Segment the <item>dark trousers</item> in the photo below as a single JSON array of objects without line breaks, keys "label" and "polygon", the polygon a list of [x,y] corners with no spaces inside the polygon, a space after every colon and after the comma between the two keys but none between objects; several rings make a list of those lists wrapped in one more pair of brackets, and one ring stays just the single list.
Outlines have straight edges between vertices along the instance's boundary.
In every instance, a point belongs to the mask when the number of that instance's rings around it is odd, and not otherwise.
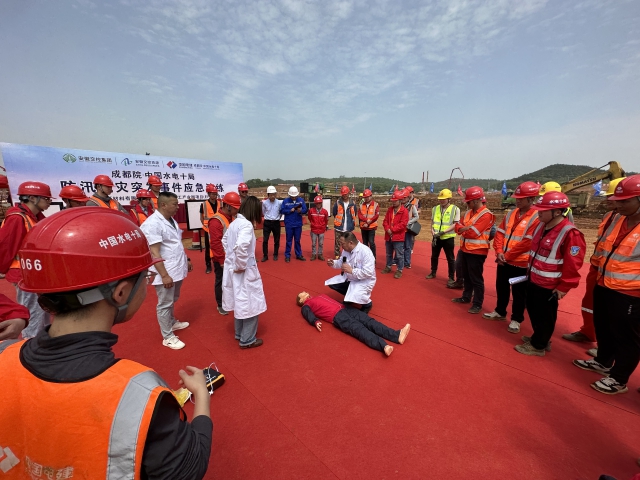
[{"label": "dark trousers", "polygon": [[607,367],[611,367],[610,376],[622,384],[627,384],[630,376],[634,371],[640,361],[640,298],[627,295],[615,290],[596,285],[594,291],[594,302],[593,307],[595,328],[598,345],[598,354],[595,360]]},{"label": "dark trousers", "polygon": [[436,274],[437,271],[439,258],[441,250],[444,249],[445,254],[448,266],[448,278],[454,281],[455,263],[456,262],[454,253],[455,245],[455,236],[450,238],[444,239],[437,238],[432,244],[431,265],[431,273]]},{"label": "dark trousers", "polygon": [[464,277],[462,267],[462,262],[461,258],[462,254],[462,250],[458,248],[458,250],[455,261],[455,271],[456,281],[460,283],[464,283]]},{"label": "dark trousers", "polygon": [[557,318],[558,304],[558,300],[553,294],[553,290],[541,287],[527,280],[526,285],[526,309],[529,315],[533,329],[533,333],[530,344],[537,349],[544,349],[548,344],[554,331]]},{"label": "dark trousers", "polygon": [[339,311],[335,316],[333,320],[333,325],[343,332],[352,336],[365,344],[371,348],[380,351],[384,351],[384,347],[388,345],[384,340],[388,340],[398,344],[400,330],[394,330],[377,321],[366,314],[357,309],[350,308],[346,308]]},{"label": "dark trousers", "polygon": [[223,267],[217,261],[213,261],[213,266],[215,277],[215,287],[214,287],[216,302],[218,307],[222,307],[222,289],[223,271]]},{"label": "dark trousers", "polygon": [[201,236],[204,236],[205,261],[206,267],[210,268],[211,266],[210,244],[209,239],[209,233],[203,230],[201,230]]},{"label": "dark trousers", "polygon": [[301,236],[302,226],[294,227],[285,226],[286,241],[285,250],[285,257],[288,258],[291,256],[291,249],[292,241],[294,241],[294,250],[296,257],[302,256],[302,253],[300,240]]},{"label": "dark trousers", "polygon": [[263,229],[263,241],[262,245],[263,249],[263,256],[268,257],[268,244],[271,233],[273,233],[274,245],[274,255],[278,255],[279,251],[280,242],[281,226],[279,220],[264,220]]},{"label": "dark trousers", "polygon": [[412,252],[415,240],[415,236],[407,232],[405,233],[404,248],[404,266],[410,267],[411,265]]},{"label": "dark trousers", "polygon": [[527,275],[527,268],[513,266],[508,264],[497,266],[496,286],[497,300],[495,311],[501,315],[507,316],[507,309],[511,293],[513,296],[511,319],[519,323],[524,322],[524,314],[526,302],[527,282],[523,282],[512,285],[509,284],[509,279],[516,277]]},{"label": "dark trousers", "polygon": [[346,280],[342,283],[334,284],[329,285],[330,288],[344,296],[347,292],[350,284],[350,281]]},{"label": "dark trousers", "polygon": [[484,296],[484,289],[483,268],[487,255],[472,254],[460,251],[460,257],[461,267],[464,280],[464,286],[462,298],[468,300],[473,300],[473,306],[482,307]]},{"label": "dark trousers", "polygon": [[362,243],[370,248],[375,258],[376,256],[376,251],[375,238],[376,230],[369,230],[361,229],[362,239]]}]

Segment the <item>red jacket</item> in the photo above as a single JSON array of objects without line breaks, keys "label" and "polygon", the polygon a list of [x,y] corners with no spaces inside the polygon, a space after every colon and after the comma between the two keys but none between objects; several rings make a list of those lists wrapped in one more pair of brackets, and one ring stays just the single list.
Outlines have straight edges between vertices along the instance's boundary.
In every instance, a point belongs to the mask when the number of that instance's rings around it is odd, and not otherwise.
[{"label": "red jacket", "polygon": [[340,310],[344,308],[344,305],[331,298],[326,295],[320,295],[318,296],[309,298],[304,305],[309,307],[314,315],[320,320],[332,323],[335,316]]},{"label": "red jacket", "polygon": [[22,279],[20,269],[9,269],[9,268],[22,244],[23,240],[27,233],[22,215],[11,214],[17,212],[25,214],[31,218],[35,224],[42,215],[35,216],[28,207],[19,204],[8,209],[6,213],[5,220],[2,228],[0,228],[0,273],[6,273],[6,280],[12,283],[17,283]]},{"label": "red jacket", "polygon": [[[385,241],[404,241],[405,237],[406,228],[409,219],[407,209],[401,205],[396,213],[394,213],[394,206],[388,209],[383,222],[383,228],[385,232]],[[392,232],[392,236],[389,236],[388,232],[389,228]]]},{"label": "red jacket", "polygon": [[531,282],[541,287],[549,289],[556,289],[565,293],[578,286],[580,278],[579,272],[584,260],[586,245],[583,234],[566,218],[548,231],[544,229],[545,224],[541,222],[534,233],[531,248],[529,264],[529,277]]},{"label": "red jacket", "polygon": [[[225,253],[222,243],[222,238],[224,234],[224,227],[218,219],[213,219],[209,221],[209,226],[210,246],[213,258],[221,265],[224,265]],[[230,224],[234,219],[228,216],[224,212],[220,211],[219,213],[228,219]]]},{"label": "red jacket", "polygon": [[310,221],[311,232],[317,234],[321,234],[325,233],[327,228],[328,222],[328,213],[326,209],[322,208],[318,211],[318,209],[314,206],[308,210],[308,217]]},{"label": "red jacket", "polygon": [[29,310],[25,307],[14,302],[4,295],[0,293],[0,322],[11,319],[19,318],[24,319],[28,322],[30,315]]}]

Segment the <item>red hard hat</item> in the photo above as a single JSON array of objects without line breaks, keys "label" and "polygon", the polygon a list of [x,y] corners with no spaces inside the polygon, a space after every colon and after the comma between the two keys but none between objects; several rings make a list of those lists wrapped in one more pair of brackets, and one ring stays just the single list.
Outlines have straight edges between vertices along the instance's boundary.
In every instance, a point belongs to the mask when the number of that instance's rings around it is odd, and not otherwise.
[{"label": "red hard hat", "polygon": [[90,200],[84,193],[81,188],[76,185],[67,185],[60,190],[59,197],[65,199],[72,200],[80,202],[86,202]]},{"label": "red hard hat", "polygon": [[147,180],[148,185],[158,186],[162,186],[163,183],[159,177],[155,175],[150,175],[148,178],[148,182]]},{"label": "red hard hat", "polygon": [[481,199],[484,197],[484,193],[482,188],[477,186],[473,186],[468,188],[465,190],[465,195],[464,202],[469,202],[475,200]]},{"label": "red hard hat", "polygon": [[32,181],[28,181],[23,183],[19,185],[18,190],[18,195],[30,195],[51,198],[52,196],[50,188],[47,184],[39,182]]},{"label": "red hard hat", "polygon": [[363,197],[367,197],[372,196],[372,191],[369,189],[365,189],[363,193]]},{"label": "red hard hat", "polygon": [[0,175],[0,188],[7,189],[5,188],[9,188],[8,180],[6,175]]},{"label": "red hard hat", "polygon": [[240,208],[241,204],[241,200],[237,192],[229,192],[224,195],[223,200],[222,198],[223,203],[227,204],[235,208]]},{"label": "red hard hat", "polygon": [[153,196],[149,190],[145,189],[139,189],[136,194],[136,197],[139,198],[153,198]]},{"label": "red hard hat", "polygon": [[216,185],[212,184],[207,184],[206,188],[206,192],[209,193],[218,193],[218,189],[217,189]]},{"label": "red hard hat", "polygon": [[409,185],[410,186],[406,186],[405,189],[408,193],[413,193],[414,191],[413,187]]},{"label": "red hard hat", "polygon": [[635,197],[640,197],[640,175],[634,175],[624,179],[618,183],[615,190],[614,195],[608,198],[608,200],[616,201],[617,200],[623,200]]},{"label": "red hard hat", "polygon": [[246,183],[240,183],[238,186],[238,191],[248,191],[249,189]]},{"label": "red hard hat", "polygon": [[322,203],[323,200],[321,196],[316,196],[314,199],[314,203]]},{"label": "red hard hat", "polygon": [[106,175],[100,175],[96,176],[93,182],[96,185],[101,185],[111,187],[115,186],[114,185],[110,177]]},{"label": "red hard hat", "polygon": [[39,293],[50,293],[80,290],[127,278],[145,270],[163,259],[152,259],[146,237],[127,215],[118,211],[97,207],[80,208],[64,210],[37,223],[26,236],[22,247],[18,253],[22,268],[22,280],[19,287],[24,291]]},{"label": "red hard hat", "polygon": [[551,210],[558,209],[563,210],[570,207],[570,202],[566,194],[559,192],[553,191],[549,191],[539,198],[537,202],[533,206],[534,209],[541,210]]},{"label": "red hard hat", "polygon": [[392,201],[401,200],[404,198],[402,190],[396,190],[393,194],[391,198]]},{"label": "red hard hat", "polygon": [[519,185],[514,192],[512,196],[515,198],[519,198],[536,197],[539,195],[540,185],[531,181],[527,181]]},{"label": "red hard hat", "polygon": [[340,191],[341,195],[349,194],[350,192],[350,190],[348,186],[342,186]]}]

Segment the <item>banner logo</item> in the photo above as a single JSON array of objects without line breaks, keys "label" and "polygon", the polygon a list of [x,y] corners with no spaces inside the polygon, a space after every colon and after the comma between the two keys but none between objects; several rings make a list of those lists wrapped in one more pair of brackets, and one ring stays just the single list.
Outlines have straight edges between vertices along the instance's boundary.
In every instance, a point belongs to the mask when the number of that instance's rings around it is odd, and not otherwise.
[{"label": "banner logo", "polygon": [[127,166],[131,165],[132,163],[130,159],[126,158],[122,160],[121,164]]},{"label": "banner logo", "polygon": [[76,158],[73,154],[68,153],[62,156],[63,160],[68,163],[75,163],[77,159]]},{"label": "banner logo", "polygon": [[178,165],[174,162],[173,161],[169,161],[167,164],[168,167],[173,169],[177,168]]}]

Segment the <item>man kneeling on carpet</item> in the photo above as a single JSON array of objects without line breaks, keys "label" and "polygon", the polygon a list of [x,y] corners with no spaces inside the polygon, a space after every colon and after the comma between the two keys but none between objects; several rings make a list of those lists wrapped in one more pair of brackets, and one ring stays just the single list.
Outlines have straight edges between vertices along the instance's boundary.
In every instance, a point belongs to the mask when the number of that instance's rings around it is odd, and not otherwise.
[{"label": "man kneeling on carpet", "polygon": [[[189,423],[183,410],[163,379],[151,369],[136,362],[117,358],[112,349],[119,339],[112,331],[113,325],[130,321],[145,299],[148,268],[162,260],[153,258],[144,235],[127,215],[110,209],[88,207],[65,210],[41,221],[26,235],[19,256],[23,267],[20,289],[38,295],[38,304],[55,317],[55,321],[30,340],[0,342],[0,377],[8,381],[0,410],[0,445],[4,450],[1,465],[6,478],[41,478],[72,478],[204,478],[210,455],[213,426],[210,417],[210,400],[203,371],[194,367],[179,371],[181,384],[195,395],[194,420]],[[123,238],[109,243],[108,238]]]},{"label": "man kneeling on carpet", "polygon": [[372,309],[371,293],[376,282],[375,263],[375,258],[370,248],[359,241],[353,232],[340,232],[338,241],[342,251],[339,260],[328,259],[327,264],[335,269],[340,269],[341,273],[333,277],[325,282],[330,288],[345,296],[345,303],[360,304],[362,312],[366,314]]},{"label": "man kneeling on carpet", "polygon": [[400,344],[404,343],[410,330],[410,324],[406,324],[401,330],[394,330],[375,320],[360,310],[353,308],[347,308],[342,304],[324,294],[313,298],[308,292],[300,292],[297,297],[297,304],[302,307],[301,313],[306,320],[320,331],[322,330],[321,320],[331,323],[340,330],[350,335],[374,349],[383,352],[388,356],[393,352],[393,347],[383,340],[387,340]]}]

